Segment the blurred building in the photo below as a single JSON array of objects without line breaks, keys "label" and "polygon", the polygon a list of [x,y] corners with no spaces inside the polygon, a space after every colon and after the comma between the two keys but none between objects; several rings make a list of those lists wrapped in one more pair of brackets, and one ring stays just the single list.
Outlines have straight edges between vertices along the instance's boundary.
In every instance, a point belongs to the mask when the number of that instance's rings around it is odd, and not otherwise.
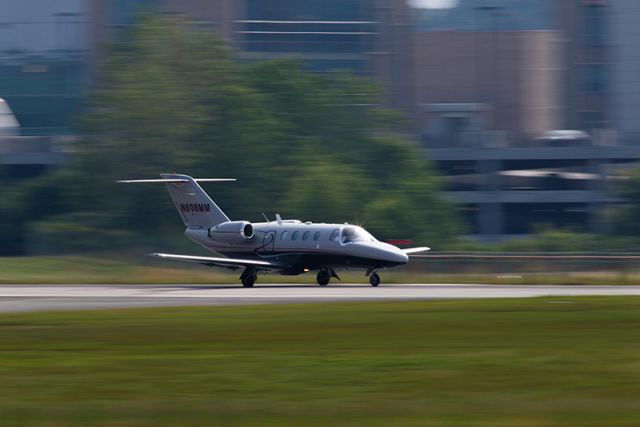
[{"label": "blurred building", "polygon": [[611,96],[610,105],[613,118],[613,126],[619,134],[619,138],[632,144],[640,144],[640,6],[640,2],[633,0],[616,0],[611,2],[606,14],[610,38],[606,43],[610,46],[611,54],[611,75],[609,79],[611,86]]},{"label": "blurred building", "polygon": [[0,96],[7,101],[18,118],[24,132],[34,134],[68,133],[74,116],[79,110],[81,100],[90,82],[89,75],[92,51],[91,41],[88,37],[90,3],[71,0],[59,0],[55,2],[28,0],[18,1],[0,0]]},{"label": "blurred building", "polygon": [[587,0],[560,0],[555,2],[553,9],[557,26],[562,32],[563,68],[564,72],[562,84],[563,101],[566,106],[563,118],[564,128],[589,130],[594,129],[607,129],[612,127],[612,114],[610,110],[612,90],[611,67],[613,41],[612,30],[617,26],[612,21],[611,6],[619,1]]},{"label": "blurred building", "polygon": [[332,69],[348,69],[360,74],[370,74],[372,70],[370,52],[374,51],[379,30],[374,9],[365,5],[365,0],[327,0],[322,2],[312,1],[277,0],[265,2],[258,0],[247,0],[236,22],[235,35],[238,47],[244,52],[244,57],[257,59],[270,58],[281,56],[302,58],[314,71],[324,71]]},{"label": "blurred building", "polygon": [[548,130],[561,128],[563,104],[561,89],[562,70],[561,65],[560,33],[552,29],[547,0],[533,2],[490,1],[491,6],[483,5],[476,1],[459,1],[455,7],[446,9],[426,9],[416,11],[414,43],[414,99],[416,131],[429,147],[476,146],[488,138],[502,145],[524,137],[534,137]]},{"label": "blurred building", "polygon": [[441,31],[415,33],[415,101],[417,130],[429,147],[476,146],[480,143],[479,138],[490,138],[495,140],[495,144],[506,145],[522,138],[534,138],[548,130],[562,128],[563,107],[561,92],[562,71],[559,65],[560,57],[558,46],[559,34],[554,31],[466,32]]},{"label": "blurred building", "polygon": [[[68,154],[58,148],[60,140],[71,133],[72,122],[80,110],[83,98],[90,84],[90,72],[92,64],[91,40],[86,36],[89,25],[90,3],[70,0],[61,0],[54,2],[27,0],[20,1],[0,0],[0,98],[5,99],[0,103],[3,128],[0,132],[0,163],[6,176],[16,179],[36,175],[67,160]],[[6,124],[11,121],[16,125],[7,129]]]},{"label": "blurred building", "polygon": [[[633,31],[631,24],[616,42],[611,29],[623,29],[616,21],[611,4],[637,20],[640,15],[630,4],[600,0],[498,0],[486,1],[458,0],[448,9],[423,9],[416,13],[415,61],[416,97],[415,103],[416,130],[443,173],[450,197],[459,202],[476,235],[486,238],[531,233],[537,223],[588,230],[605,230],[607,225],[602,214],[605,207],[617,201],[610,190],[620,172],[640,159],[640,141],[628,146],[612,127],[621,116],[611,105],[630,111],[619,98],[625,91],[613,91],[617,84],[631,87],[612,71],[625,75],[628,80],[640,80],[632,74],[632,48],[618,55],[628,59],[618,61],[615,52],[631,42]],[[627,104],[638,102],[632,95],[627,98]]]},{"label": "blurred building", "polygon": [[9,105],[4,99],[0,98],[0,137],[8,137],[17,136],[20,127],[18,122]]}]

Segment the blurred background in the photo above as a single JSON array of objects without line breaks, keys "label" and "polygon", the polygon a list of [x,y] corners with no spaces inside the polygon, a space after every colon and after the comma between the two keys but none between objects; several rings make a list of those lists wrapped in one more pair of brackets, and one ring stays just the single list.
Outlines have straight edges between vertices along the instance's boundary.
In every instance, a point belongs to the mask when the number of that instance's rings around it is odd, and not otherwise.
[{"label": "blurred background", "polygon": [[635,0],[61,0],[0,0],[0,238],[2,255],[78,252],[136,246],[181,245],[181,226],[167,195],[157,189],[118,187],[115,179],[156,177],[159,172],[173,171],[209,177],[237,177],[239,182],[206,188],[232,218],[259,221],[262,212],[315,221],[359,222],[382,240],[407,239],[441,249],[520,248],[535,250],[640,250],[640,172],[636,169],[640,148],[640,4]]}]

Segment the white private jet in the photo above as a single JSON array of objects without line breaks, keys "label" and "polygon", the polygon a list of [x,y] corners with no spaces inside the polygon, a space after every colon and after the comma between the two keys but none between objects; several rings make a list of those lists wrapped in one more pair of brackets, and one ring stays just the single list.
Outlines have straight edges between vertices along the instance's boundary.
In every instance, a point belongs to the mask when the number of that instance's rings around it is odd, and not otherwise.
[{"label": "white private jet", "polygon": [[119,183],[164,183],[186,227],[184,235],[209,250],[223,256],[210,257],[159,253],[150,254],[157,257],[237,270],[244,269],[240,279],[244,287],[253,287],[259,271],[274,271],[284,275],[295,275],[317,270],[317,283],[322,286],[327,285],[332,277],[340,279],[333,268],[365,268],[371,285],[375,287],[381,283],[377,270],[401,266],[408,262],[410,254],[427,251],[427,247],[403,249],[379,241],[361,227],[355,225],[302,222],[298,220],[283,220],[276,214],[277,220],[258,223],[243,221],[231,221],[201,187],[198,182],[236,181],[233,179],[196,179],[182,174],[161,174],[161,179],[123,180]]}]

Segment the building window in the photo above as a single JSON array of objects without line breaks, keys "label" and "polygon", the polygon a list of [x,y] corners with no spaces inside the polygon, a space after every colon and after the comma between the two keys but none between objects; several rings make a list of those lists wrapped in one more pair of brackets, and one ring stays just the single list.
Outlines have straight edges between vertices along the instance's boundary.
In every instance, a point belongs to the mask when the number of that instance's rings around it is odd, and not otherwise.
[{"label": "building window", "polygon": [[606,43],[606,27],[605,23],[606,17],[606,6],[601,4],[587,4],[584,8],[584,29],[585,39],[587,46],[604,46]]},{"label": "building window", "polygon": [[337,69],[348,69],[356,73],[365,74],[370,72],[370,59],[363,60],[357,57],[374,51],[379,37],[380,25],[374,19],[375,9],[370,0],[245,0],[245,19],[237,21],[236,32],[246,52],[301,54],[316,72]]},{"label": "building window", "polygon": [[583,64],[583,89],[585,92],[596,93],[605,92],[607,87],[607,82],[608,78],[607,73],[607,69],[605,64]]}]

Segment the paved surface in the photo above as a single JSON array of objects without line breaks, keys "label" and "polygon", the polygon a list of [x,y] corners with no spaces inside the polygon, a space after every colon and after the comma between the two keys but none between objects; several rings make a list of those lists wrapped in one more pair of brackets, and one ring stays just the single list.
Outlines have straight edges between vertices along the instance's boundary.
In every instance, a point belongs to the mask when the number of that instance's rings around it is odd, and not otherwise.
[{"label": "paved surface", "polygon": [[355,285],[343,284],[324,287],[305,285],[258,285],[250,290],[234,284],[230,285],[12,285],[0,285],[0,313],[30,311],[89,309],[202,305],[228,305],[307,302],[440,299],[485,298],[504,298],[557,296],[619,295],[640,296],[640,286],[551,286],[420,284],[385,285],[375,288],[365,285]]}]

